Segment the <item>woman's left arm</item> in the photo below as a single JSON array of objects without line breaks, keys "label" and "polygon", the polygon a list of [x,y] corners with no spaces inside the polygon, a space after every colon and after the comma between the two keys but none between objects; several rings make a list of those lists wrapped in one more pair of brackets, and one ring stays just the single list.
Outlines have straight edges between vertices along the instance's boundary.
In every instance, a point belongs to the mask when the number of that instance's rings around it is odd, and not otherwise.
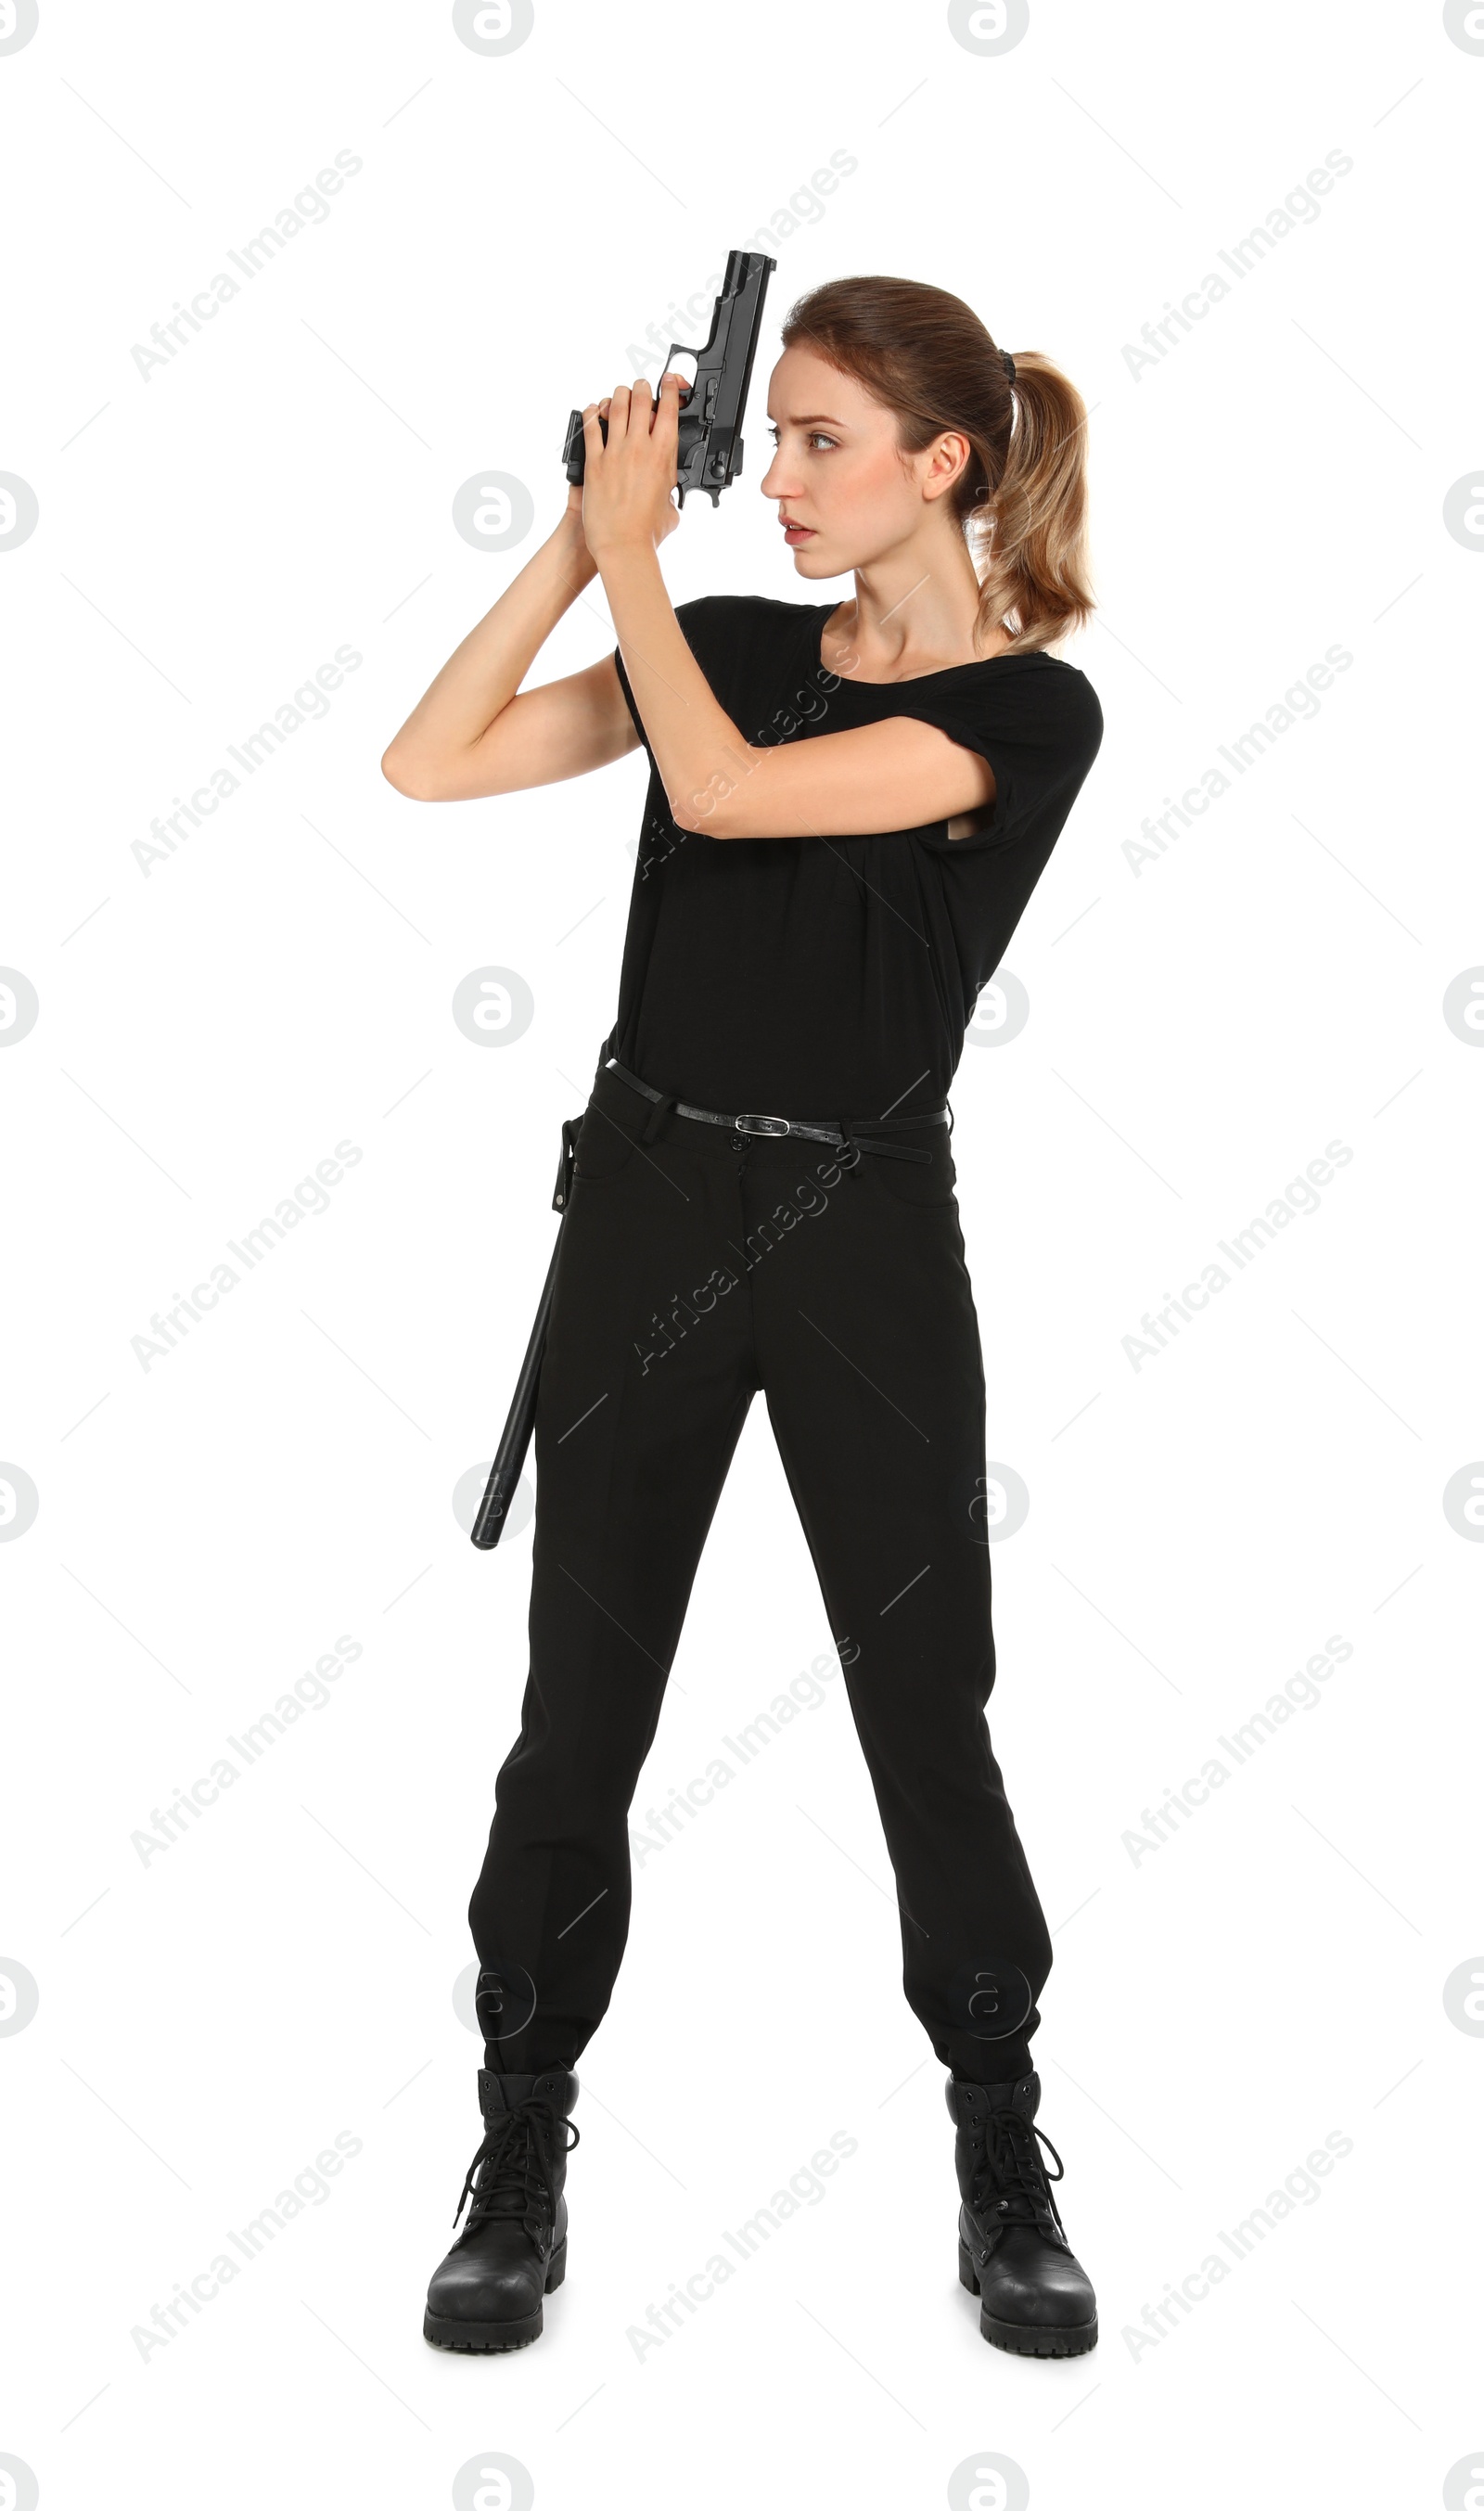
[{"label": "woman's left arm", "polygon": [[776,747],[749,745],[718,704],[676,620],[658,560],[657,543],[671,527],[680,381],[666,375],[654,414],[646,382],[616,389],[609,407],[607,444],[601,440],[596,404],[585,412],[584,535],[603,581],[623,659],[676,826],[719,838],[864,834],[913,828],[976,812],[996,796],[989,763],[931,724],[904,717]]}]

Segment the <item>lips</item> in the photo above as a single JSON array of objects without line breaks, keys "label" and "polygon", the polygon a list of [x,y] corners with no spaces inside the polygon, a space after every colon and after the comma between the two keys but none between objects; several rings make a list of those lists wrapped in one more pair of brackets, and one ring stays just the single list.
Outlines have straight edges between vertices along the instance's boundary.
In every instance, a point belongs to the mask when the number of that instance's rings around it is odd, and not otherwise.
[{"label": "lips", "polygon": [[785,537],[790,546],[800,545],[809,538],[816,536],[815,529],[784,518],[782,525]]}]

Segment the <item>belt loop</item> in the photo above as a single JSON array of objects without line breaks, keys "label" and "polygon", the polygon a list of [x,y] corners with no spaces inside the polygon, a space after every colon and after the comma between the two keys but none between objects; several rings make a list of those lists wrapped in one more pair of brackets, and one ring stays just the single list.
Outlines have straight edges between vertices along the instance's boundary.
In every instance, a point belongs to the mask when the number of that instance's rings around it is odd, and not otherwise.
[{"label": "belt loop", "polygon": [[644,1143],[650,1143],[655,1140],[661,1125],[677,1103],[674,1096],[659,1096],[652,1106],[639,1139]]}]

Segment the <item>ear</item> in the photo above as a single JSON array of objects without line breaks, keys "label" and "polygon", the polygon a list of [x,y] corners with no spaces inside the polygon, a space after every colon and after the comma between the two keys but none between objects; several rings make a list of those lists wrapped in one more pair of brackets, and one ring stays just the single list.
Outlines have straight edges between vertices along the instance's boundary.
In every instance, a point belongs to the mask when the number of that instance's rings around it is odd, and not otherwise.
[{"label": "ear", "polygon": [[935,501],[947,493],[962,476],[971,458],[972,448],[967,436],[958,431],[945,431],[926,452],[922,481],[923,494],[930,501]]}]

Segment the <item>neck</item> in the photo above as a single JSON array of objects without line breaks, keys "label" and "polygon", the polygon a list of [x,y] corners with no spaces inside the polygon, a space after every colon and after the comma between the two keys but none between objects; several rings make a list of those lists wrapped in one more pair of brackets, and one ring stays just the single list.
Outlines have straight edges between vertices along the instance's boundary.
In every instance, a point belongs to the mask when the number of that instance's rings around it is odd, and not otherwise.
[{"label": "neck", "polygon": [[985,658],[1008,641],[1002,634],[983,645],[977,636],[979,587],[967,548],[958,534],[914,536],[912,541],[855,572],[855,597],[844,603],[833,627],[834,639],[851,656],[851,676],[882,679],[909,676]]}]

